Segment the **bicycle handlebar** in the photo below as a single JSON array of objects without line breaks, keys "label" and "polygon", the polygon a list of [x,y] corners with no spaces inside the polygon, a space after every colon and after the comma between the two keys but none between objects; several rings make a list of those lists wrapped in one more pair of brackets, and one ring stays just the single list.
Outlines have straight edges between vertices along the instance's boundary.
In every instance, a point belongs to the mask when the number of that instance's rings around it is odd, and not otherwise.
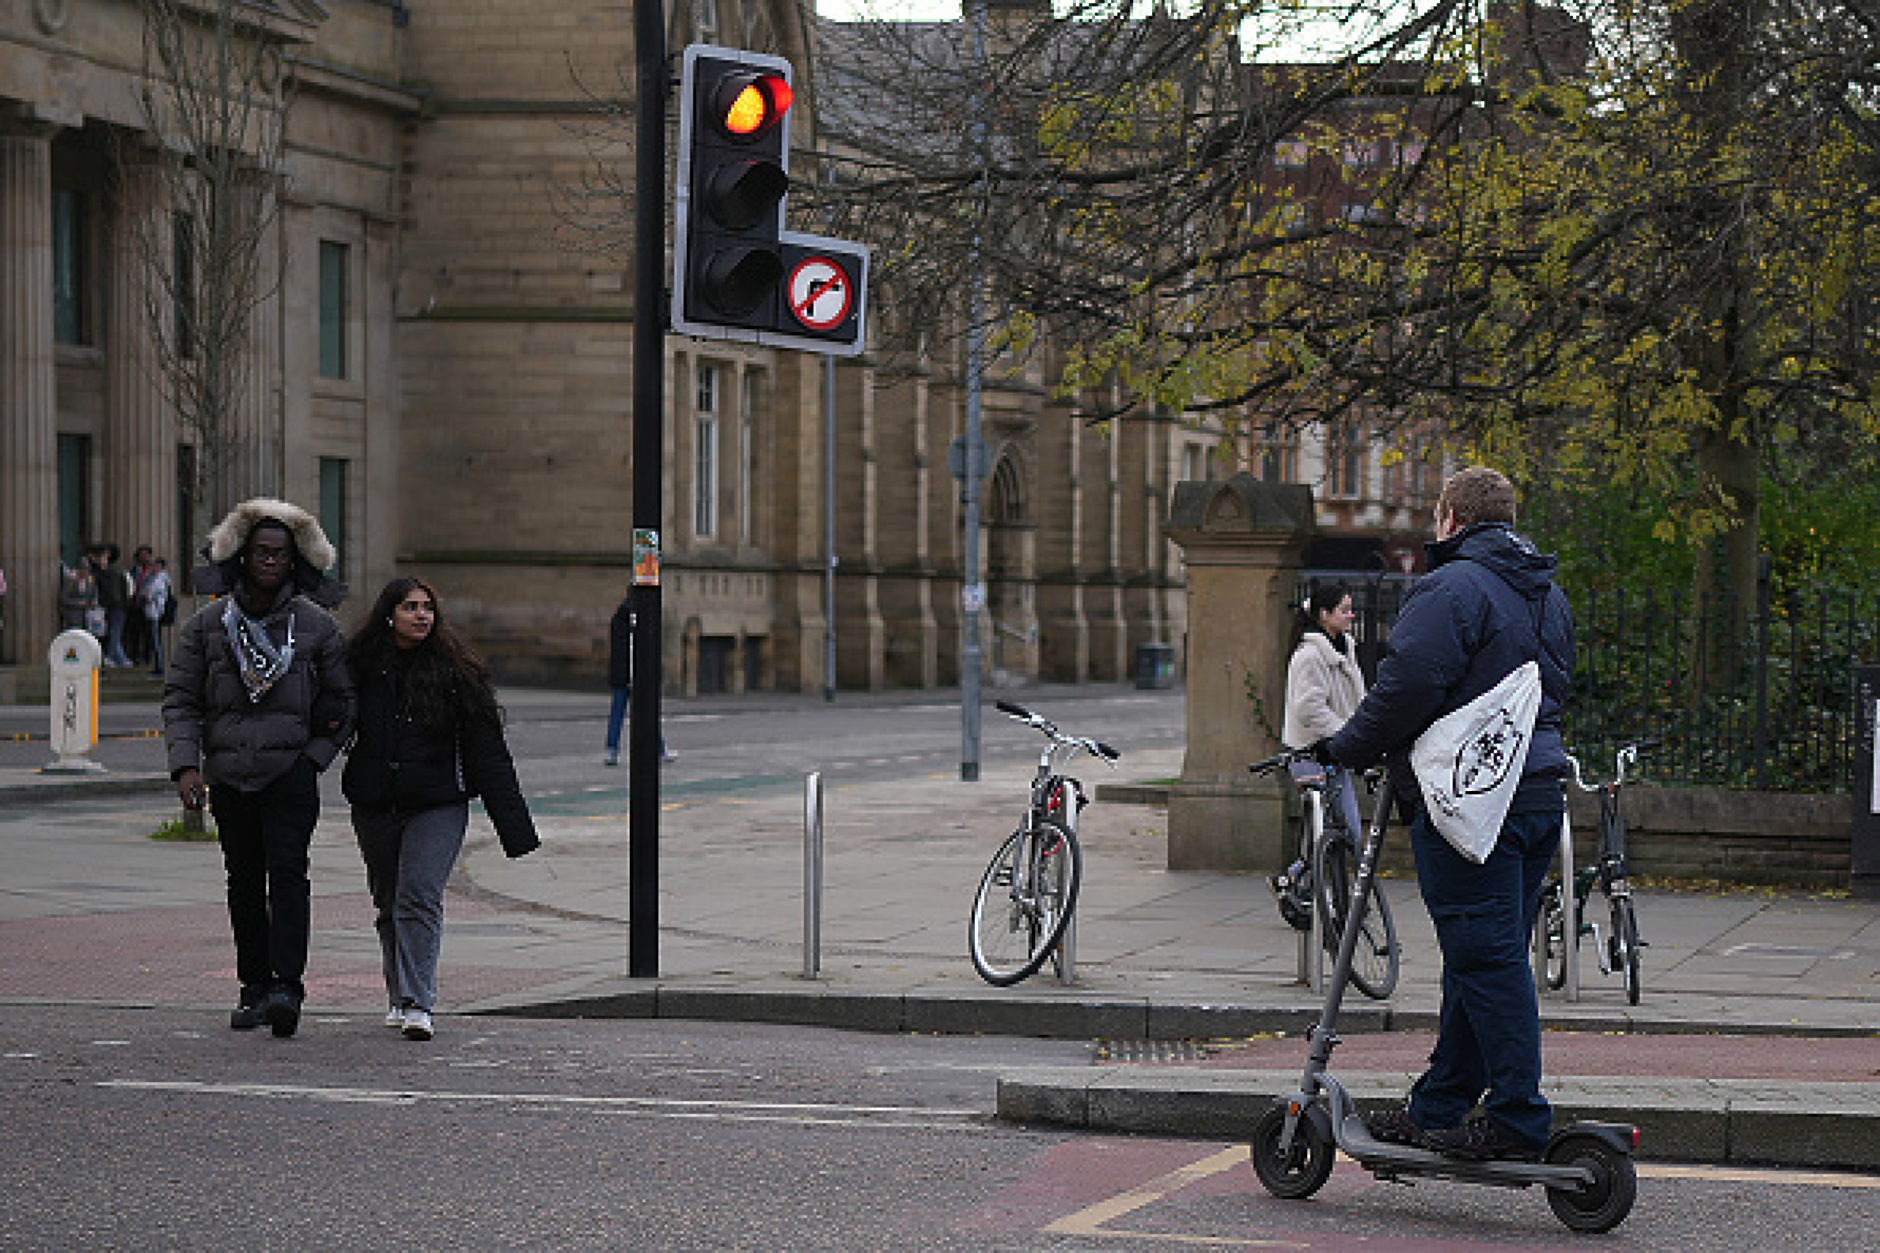
[{"label": "bicycle handlebar", "polygon": [[1002,699],[995,701],[995,707],[998,711],[1034,727],[1057,744],[1082,749],[1103,760],[1113,763],[1121,759],[1121,752],[1106,743],[1085,737],[1075,737],[1064,734],[1050,721],[1017,704]]},{"label": "bicycle handlebar", "polygon": [[1615,752],[1615,768],[1613,778],[1606,784],[1586,782],[1579,759],[1569,752],[1566,757],[1571,767],[1573,783],[1582,791],[1596,792],[1605,787],[1620,787],[1627,781],[1627,768],[1640,757],[1651,753],[1662,746],[1658,738],[1646,738],[1622,744]]}]

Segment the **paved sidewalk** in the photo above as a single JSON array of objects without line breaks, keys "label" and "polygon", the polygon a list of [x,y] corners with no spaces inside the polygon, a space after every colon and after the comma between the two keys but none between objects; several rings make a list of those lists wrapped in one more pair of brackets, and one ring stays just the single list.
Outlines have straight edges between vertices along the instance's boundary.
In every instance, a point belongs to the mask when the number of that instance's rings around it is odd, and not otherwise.
[{"label": "paved sidewalk", "polygon": [[[797,780],[749,773],[734,751],[689,752],[662,776],[659,978],[627,978],[627,772],[592,770],[592,696],[506,692],[513,717],[587,719],[567,760],[525,769],[546,848],[508,862],[479,813],[452,888],[440,982],[444,1012],[747,1019],[875,1030],[1057,1035],[1109,1042],[1092,1068],[1002,1076],[997,1101],[1004,1117],[1097,1128],[1233,1137],[1297,1078],[1318,999],[1298,982],[1298,946],[1258,877],[1166,870],[1163,813],[1151,807],[1097,800],[1083,816],[1086,867],[1073,986],[1041,976],[1010,990],[980,982],[964,953],[966,909],[983,865],[1021,800],[1030,765],[1021,757],[988,758],[977,784],[929,773],[888,782],[830,782],[820,970],[804,978],[803,793]],[[1880,909],[1872,902],[1778,893],[1704,894],[1645,892],[1639,902],[1647,949],[1643,1004],[1629,1008],[1617,981],[1588,968],[1580,1001],[1544,998],[1551,1095],[1567,1113],[1630,1118],[1645,1128],[1644,1155],[1663,1159],[1772,1162],[1880,1170]],[[233,980],[215,847],[150,842],[147,831],[174,809],[157,742],[140,740],[135,708],[107,717],[108,776],[62,781],[40,774],[0,741],[0,831],[10,866],[0,893],[0,1001],[194,1005],[220,1012]],[[1402,983],[1389,1004],[1349,999],[1336,1070],[1361,1097],[1396,1098],[1420,1065],[1439,999],[1433,940],[1412,883],[1385,884],[1405,946]],[[376,945],[350,830],[332,778],[314,848],[315,928],[309,1011],[375,1013],[381,1001]],[[1130,752],[1117,783],[1178,775],[1179,745]],[[0,708],[0,732],[29,723],[35,712]],[[676,722],[706,703],[667,702]],[[855,706],[889,710],[890,696]]]}]

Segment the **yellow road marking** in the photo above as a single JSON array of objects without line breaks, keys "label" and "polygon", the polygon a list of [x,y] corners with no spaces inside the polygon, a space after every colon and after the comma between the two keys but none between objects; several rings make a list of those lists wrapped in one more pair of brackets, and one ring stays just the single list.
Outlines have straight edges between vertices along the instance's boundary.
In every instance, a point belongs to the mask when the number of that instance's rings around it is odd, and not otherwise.
[{"label": "yellow road marking", "polygon": [[[1218,1247],[1302,1247],[1297,1241],[1201,1235],[1137,1230],[1111,1230],[1106,1224],[1154,1204],[1195,1183],[1228,1170],[1248,1159],[1249,1146],[1236,1144],[1095,1204],[1057,1219],[1043,1228],[1043,1233]],[[1755,1169],[1719,1166],[1639,1165],[1636,1171],[1641,1178],[1787,1186],[1868,1189],[1880,1190],[1880,1176],[1772,1169]],[[1341,1152],[1339,1161],[1349,1161]]]},{"label": "yellow road marking", "polygon": [[1747,1183],[1861,1189],[1880,1189],[1880,1176],[1787,1170],[1738,1168],[1715,1166],[1639,1165],[1636,1169],[1639,1177],[1712,1182]]},{"label": "yellow road marking", "polygon": [[1248,1146],[1232,1146],[1110,1198],[1053,1221],[1043,1229],[1044,1233],[1082,1236],[1156,1240],[1168,1242],[1223,1247],[1298,1247],[1297,1242],[1175,1234],[1113,1231],[1105,1229],[1105,1224],[1166,1198],[1171,1194],[1213,1175],[1221,1173],[1247,1160]]}]

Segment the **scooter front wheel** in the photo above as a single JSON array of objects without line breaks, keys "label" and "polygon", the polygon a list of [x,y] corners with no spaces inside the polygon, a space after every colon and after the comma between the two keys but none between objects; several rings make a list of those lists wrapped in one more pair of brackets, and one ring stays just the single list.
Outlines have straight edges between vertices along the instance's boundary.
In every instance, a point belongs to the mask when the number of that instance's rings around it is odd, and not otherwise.
[{"label": "scooter front wheel", "polygon": [[1584,1166],[1594,1176],[1591,1184],[1583,1188],[1548,1188],[1547,1199],[1556,1216],[1571,1230],[1581,1233],[1604,1233],[1618,1226],[1629,1214],[1636,1198],[1636,1170],[1632,1157],[1592,1135],[1568,1135],[1558,1140],[1547,1152],[1548,1164]]},{"label": "scooter front wheel", "polygon": [[1271,1194],[1284,1199],[1303,1199],[1316,1193],[1328,1179],[1334,1165],[1335,1147],[1328,1116],[1322,1106],[1316,1103],[1308,1106],[1301,1116],[1289,1150],[1283,1154],[1279,1148],[1287,1112],[1286,1103],[1279,1103],[1270,1108],[1256,1124],[1251,1140],[1250,1155],[1257,1176]]}]

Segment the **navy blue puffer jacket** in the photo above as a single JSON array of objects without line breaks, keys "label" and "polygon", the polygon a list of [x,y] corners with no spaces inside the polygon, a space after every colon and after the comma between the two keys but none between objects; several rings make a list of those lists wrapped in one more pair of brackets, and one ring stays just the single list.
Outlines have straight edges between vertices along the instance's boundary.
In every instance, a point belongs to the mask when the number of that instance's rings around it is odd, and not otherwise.
[{"label": "navy blue puffer jacket", "polygon": [[1431,723],[1492,688],[1513,669],[1531,658],[1540,662],[1543,696],[1521,781],[1510,810],[1514,813],[1558,811],[1563,803],[1559,779],[1569,771],[1561,736],[1561,714],[1574,664],[1574,628],[1565,594],[1551,582],[1556,562],[1504,524],[1484,522],[1428,547],[1430,573],[1417,583],[1404,602],[1373,684],[1355,713],[1333,739],[1329,751],[1339,763],[1357,768],[1387,759],[1397,795],[1422,800],[1407,760],[1413,742]]}]

